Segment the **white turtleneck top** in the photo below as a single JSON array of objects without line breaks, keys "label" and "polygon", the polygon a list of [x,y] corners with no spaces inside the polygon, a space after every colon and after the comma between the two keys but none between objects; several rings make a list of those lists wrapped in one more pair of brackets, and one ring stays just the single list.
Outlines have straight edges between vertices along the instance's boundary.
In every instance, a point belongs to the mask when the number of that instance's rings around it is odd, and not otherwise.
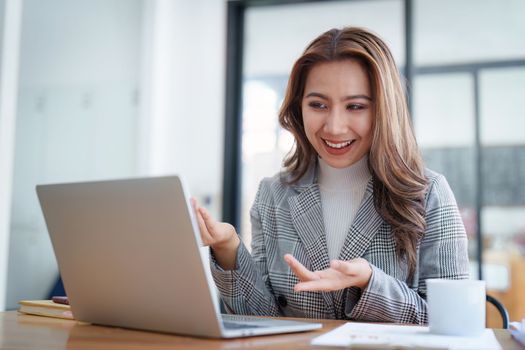
[{"label": "white turtleneck top", "polygon": [[371,175],[368,169],[368,156],[364,156],[361,160],[348,167],[340,169],[331,167],[323,160],[319,157],[319,176],[318,181],[321,197],[323,215],[328,249],[328,253],[330,260],[337,259],[344,243],[352,223],[363,198]]}]

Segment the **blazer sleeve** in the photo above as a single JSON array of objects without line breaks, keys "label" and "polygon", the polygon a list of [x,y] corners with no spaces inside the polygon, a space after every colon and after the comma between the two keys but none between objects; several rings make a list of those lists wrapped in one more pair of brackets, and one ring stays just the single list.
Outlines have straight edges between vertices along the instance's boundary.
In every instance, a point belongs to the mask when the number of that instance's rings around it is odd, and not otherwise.
[{"label": "blazer sleeve", "polygon": [[250,212],[252,228],[252,255],[241,240],[237,253],[235,269],[231,270],[223,270],[216,261],[211,250],[211,258],[210,260],[212,275],[228,312],[236,314],[247,315],[282,316],[275,300],[268,276],[268,271],[266,261],[267,257],[258,206],[261,189],[260,187],[253,205]]},{"label": "blazer sleeve", "polygon": [[423,324],[428,323],[426,296],[426,279],[440,278],[447,279],[465,279],[469,277],[469,265],[466,233],[454,196],[445,178],[438,174],[431,182],[427,196],[426,211],[426,231],[420,243],[418,263],[416,270],[417,283],[412,289],[406,283],[391,276],[371,264],[372,270],[372,277],[367,287],[362,291],[360,299],[355,303],[347,303],[345,313],[351,319],[366,321]]}]

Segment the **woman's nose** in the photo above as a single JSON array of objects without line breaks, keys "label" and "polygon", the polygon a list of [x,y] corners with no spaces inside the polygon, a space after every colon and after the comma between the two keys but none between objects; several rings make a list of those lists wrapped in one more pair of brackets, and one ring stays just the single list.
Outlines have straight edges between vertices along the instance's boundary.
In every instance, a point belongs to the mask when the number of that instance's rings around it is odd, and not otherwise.
[{"label": "woman's nose", "polygon": [[349,121],[343,110],[339,108],[335,108],[330,111],[327,117],[325,125],[325,132],[334,135],[343,134],[347,132],[349,127]]}]

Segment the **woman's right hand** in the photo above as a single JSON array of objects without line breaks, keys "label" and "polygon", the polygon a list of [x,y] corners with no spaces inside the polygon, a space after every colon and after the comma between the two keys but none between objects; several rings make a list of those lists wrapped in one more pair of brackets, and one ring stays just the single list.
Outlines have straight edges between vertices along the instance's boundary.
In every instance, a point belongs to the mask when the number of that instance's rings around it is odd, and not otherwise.
[{"label": "woman's right hand", "polygon": [[234,227],[231,224],[215,221],[206,209],[198,205],[197,201],[193,198],[191,198],[191,203],[194,209],[199,227],[202,241],[205,246],[210,246],[219,265],[224,269],[234,269],[237,251],[240,241]]}]

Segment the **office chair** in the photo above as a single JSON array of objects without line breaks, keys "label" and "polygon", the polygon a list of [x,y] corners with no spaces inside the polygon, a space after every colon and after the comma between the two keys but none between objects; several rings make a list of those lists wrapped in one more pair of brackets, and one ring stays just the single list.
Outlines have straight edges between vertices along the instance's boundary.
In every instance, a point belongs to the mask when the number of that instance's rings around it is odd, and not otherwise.
[{"label": "office chair", "polygon": [[503,329],[508,329],[510,320],[509,319],[509,315],[507,310],[503,304],[498,300],[494,297],[491,296],[487,294],[486,297],[486,301],[489,303],[493,304],[499,312],[502,318]]}]

